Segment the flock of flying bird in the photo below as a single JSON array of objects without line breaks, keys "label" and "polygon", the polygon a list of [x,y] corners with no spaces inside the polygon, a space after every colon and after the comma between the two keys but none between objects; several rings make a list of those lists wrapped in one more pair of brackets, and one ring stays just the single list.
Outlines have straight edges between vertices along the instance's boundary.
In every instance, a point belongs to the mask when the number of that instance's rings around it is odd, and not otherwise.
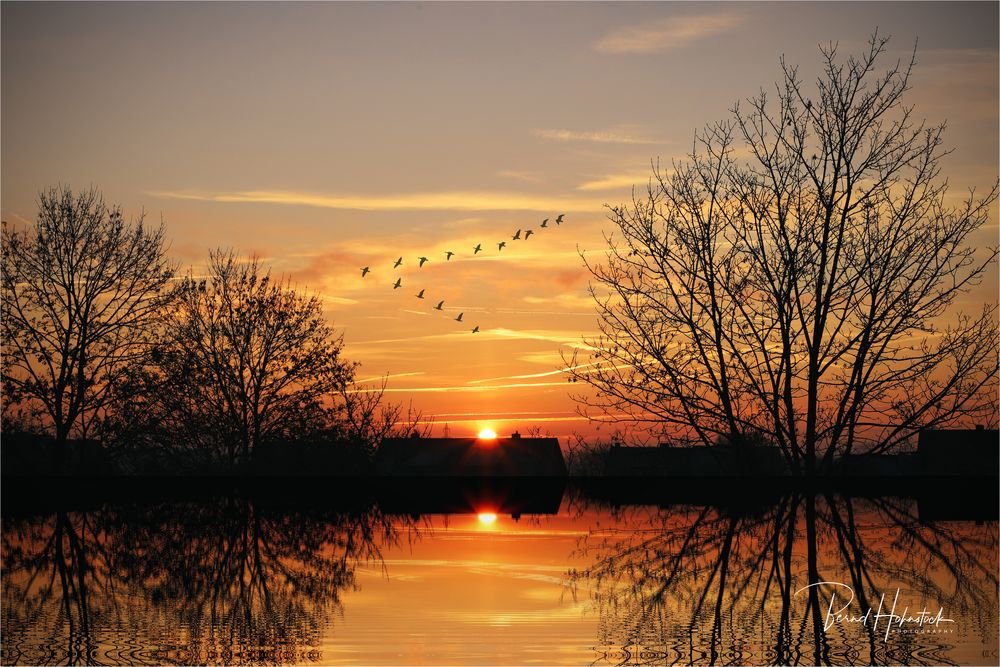
[{"label": "flock of flying bird", "polygon": [[[522,229],[518,229],[511,237],[511,241],[526,240],[536,232],[532,229],[525,229],[522,237]],[[430,261],[427,256],[420,256],[418,268],[422,268],[424,264]],[[473,249],[473,257],[482,251],[482,243],[477,243]],[[508,245],[505,239],[497,243],[498,253]],[[370,266],[361,267],[361,277],[364,278],[371,270]],[[392,289],[400,289],[402,285],[402,280],[398,275]],[[443,311],[445,301],[441,300],[434,306],[434,310]],[[561,225],[565,214],[560,214],[553,220],[557,226]],[[403,263],[403,257],[399,257],[393,264],[393,269],[399,268]],[[449,249],[445,254],[447,262],[457,254]],[[425,299],[425,289],[420,289],[415,297],[419,299]],[[459,323],[463,322],[464,312],[460,312],[454,319]],[[541,230],[548,227],[549,218],[545,218],[540,225]],[[477,324],[470,332],[478,333],[480,329]]]}]

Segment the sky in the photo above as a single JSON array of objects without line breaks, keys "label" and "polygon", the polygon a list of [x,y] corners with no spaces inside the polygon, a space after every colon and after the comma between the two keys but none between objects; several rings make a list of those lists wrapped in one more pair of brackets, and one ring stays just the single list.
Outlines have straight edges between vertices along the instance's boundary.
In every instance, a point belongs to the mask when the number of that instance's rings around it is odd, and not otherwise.
[{"label": "sky", "polygon": [[[818,72],[820,44],[838,43],[842,54],[858,53],[874,29],[892,37],[884,67],[918,49],[909,101],[928,122],[948,121],[947,144],[954,148],[943,169],[956,193],[989,188],[999,173],[998,3],[92,3],[2,3],[0,54],[0,216],[18,226],[35,219],[38,191],[58,184],[101,187],[108,201],[166,224],[171,256],[184,268],[199,269],[211,248],[228,247],[256,255],[303,290],[319,294],[364,382],[388,375],[389,399],[409,405],[434,422],[435,434],[468,435],[490,426],[502,434],[535,427],[559,437],[604,435],[611,429],[578,416],[562,360],[581,350],[598,324],[581,255],[599,262],[610,225],[605,207],[630,200],[632,186],[645,187],[653,160],[668,164],[690,150],[694,132],[779,78],[782,55],[809,80]],[[971,304],[996,300],[996,270],[968,299]],[[977,242],[997,244],[996,214]],[[565,224],[539,229],[541,221],[561,213]],[[535,229],[529,240],[511,241],[516,229]]]}]

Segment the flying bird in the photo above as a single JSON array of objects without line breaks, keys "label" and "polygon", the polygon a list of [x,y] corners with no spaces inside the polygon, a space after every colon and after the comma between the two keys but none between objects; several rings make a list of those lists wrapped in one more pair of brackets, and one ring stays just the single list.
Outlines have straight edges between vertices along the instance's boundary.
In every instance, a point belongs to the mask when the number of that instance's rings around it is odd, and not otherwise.
[{"label": "flying bird", "polygon": [[439,311],[443,309],[444,300],[443,302],[443,300],[439,302],[438,303],[434,308]]},{"label": "flying bird", "polygon": [[455,319],[455,321],[460,322],[462,322],[462,317],[463,319],[464,312],[461,312]]},{"label": "flying bird", "polygon": [[506,245],[506,241],[502,241],[498,243],[498,251],[503,249]]},{"label": "flying bird", "polygon": [[428,258],[422,256],[420,257],[419,258],[419,268],[423,266],[423,264],[430,260],[428,260]]},{"label": "flying bird", "polygon": [[369,271],[370,273],[370,267],[366,266],[361,269],[361,275],[363,279]]},{"label": "flying bird", "polygon": [[472,333],[478,333],[479,331],[480,330],[478,325],[472,329]]},{"label": "flying bird", "polygon": [[559,214],[555,220],[555,221],[557,225],[560,225],[563,220],[564,214]]},{"label": "flying bird", "polygon": [[477,244],[474,248],[474,254],[479,254],[477,253],[481,251],[481,244]]},{"label": "flying bird", "polygon": [[450,261],[450,258],[456,254],[452,251],[447,251],[446,254],[446,261]]},{"label": "flying bird", "polygon": [[396,261],[393,266],[393,268],[397,268],[402,264],[403,258],[399,257]]},{"label": "flying bird", "polygon": [[521,229],[518,229],[516,233],[513,235],[512,240],[520,240],[521,236]]},{"label": "flying bird", "polygon": [[392,288],[397,289],[401,287],[401,278],[397,278],[397,280]]},{"label": "flying bird", "polygon": [[418,298],[423,300],[424,296],[425,289],[421,289],[419,293],[415,296]]},{"label": "flying bird", "polygon": [[524,240],[526,240],[535,232],[531,229],[530,229],[526,231],[524,238]]},{"label": "flying bird", "polygon": [[548,225],[548,218],[547,218],[543,220],[540,226],[542,228],[546,228]]}]

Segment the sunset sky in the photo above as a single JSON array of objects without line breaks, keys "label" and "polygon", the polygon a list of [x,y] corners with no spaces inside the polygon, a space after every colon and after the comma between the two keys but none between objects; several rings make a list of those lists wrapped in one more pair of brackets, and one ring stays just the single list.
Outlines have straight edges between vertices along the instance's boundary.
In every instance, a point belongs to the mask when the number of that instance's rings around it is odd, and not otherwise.
[{"label": "sunset sky", "polygon": [[[603,205],[626,201],[634,184],[644,188],[653,159],[668,164],[689,150],[695,129],[726,116],[731,105],[779,79],[782,53],[810,81],[819,67],[818,45],[838,41],[843,54],[859,52],[874,27],[893,37],[885,66],[919,48],[909,101],[931,122],[948,121],[947,143],[956,149],[943,168],[957,196],[971,187],[988,188],[998,175],[998,5],[994,3],[707,3],[372,4],[2,3],[2,218],[15,226],[34,220],[37,191],[58,184],[101,187],[109,201],[166,222],[172,258],[197,271],[211,247],[226,246],[257,254],[276,271],[323,297],[329,317],[345,337],[347,356],[362,363],[361,381],[388,373],[391,400],[408,402],[458,436],[491,426],[501,434],[536,426],[557,436],[596,429],[577,415],[561,363],[597,325],[579,252],[599,260],[608,223]],[[968,302],[996,300],[995,269]],[[539,231],[540,221],[564,212],[565,224]],[[996,216],[977,241],[996,244]],[[517,228],[537,231],[527,242],[510,240]]]}]

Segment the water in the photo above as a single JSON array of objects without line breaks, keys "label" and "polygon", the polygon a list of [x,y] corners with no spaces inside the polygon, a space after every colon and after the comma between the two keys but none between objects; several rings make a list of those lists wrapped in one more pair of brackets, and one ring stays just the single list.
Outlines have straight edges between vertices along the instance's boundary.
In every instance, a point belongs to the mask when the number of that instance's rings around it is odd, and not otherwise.
[{"label": "water", "polygon": [[[46,507],[4,503],[2,663],[7,664],[770,664],[996,664],[998,643],[998,526],[994,515],[979,521],[905,497],[858,498],[839,495],[793,495],[748,501],[675,500],[658,505],[623,504],[620,497],[558,488],[555,492],[469,494],[412,490],[392,498],[366,497],[343,502],[350,489],[299,498],[229,491],[161,501],[49,502]],[[881,599],[884,617],[875,619]]]}]

